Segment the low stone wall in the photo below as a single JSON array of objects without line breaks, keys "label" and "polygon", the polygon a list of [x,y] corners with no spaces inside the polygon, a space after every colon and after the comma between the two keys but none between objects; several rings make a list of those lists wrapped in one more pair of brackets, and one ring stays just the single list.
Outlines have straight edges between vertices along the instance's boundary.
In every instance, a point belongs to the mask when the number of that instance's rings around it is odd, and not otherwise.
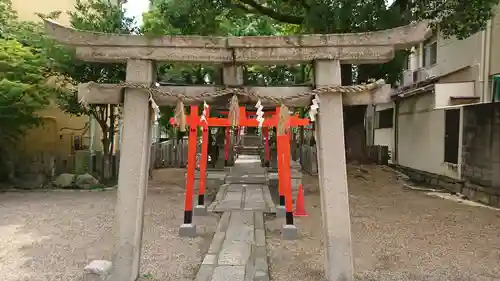
[{"label": "low stone wall", "polygon": [[500,189],[500,103],[487,103],[464,106],[463,111],[463,121],[462,160],[461,166],[462,170],[462,177],[465,181],[463,194],[472,199],[495,207],[499,207]]},{"label": "low stone wall", "polygon": [[374,145],[366,147],[367,157],[366,156],[367,163],[373,164],[384,165],[388,165],[390,158],[390,156],[388,146]]},{"label": "low stone wall", "polygon": [[400,171],[408,176],[412,181],[425,183],[427,185],[435,187],[439,187],[453,194],[461,194],[467,199],[485,204],[493,207],[500,208],[500,196],[491,192],[488,188],[468,182],[462,180],[458,180],[444,176],[430,173],[394,164],[390,164],[390,166]]}]

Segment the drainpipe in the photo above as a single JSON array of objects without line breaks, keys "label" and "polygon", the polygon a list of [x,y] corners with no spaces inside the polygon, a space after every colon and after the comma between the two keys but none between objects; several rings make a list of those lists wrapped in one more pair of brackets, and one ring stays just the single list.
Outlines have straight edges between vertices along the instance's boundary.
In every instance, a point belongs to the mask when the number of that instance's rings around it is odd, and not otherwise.
[{"label": "drainpipe", "polygon": [[399,100],[394,100],[393,107],[394,108],[393,113],[393,146],[392,150],[391,160],[393,164],[398,164],[398,130],[399,124],[398,120],[399,110]]},{"label": "drainpipe", "polygon": [[93,172],[94,168],[92,162],[93,164],[93,160],[94,148],[93,150],[94,142],[94,137],[95,125],[94,121],[95,121],[92,115],[89,115],[89,120],[88,118],[89,126],[89,167],[92,167],[90,172]]},{"label": "drainpipe", "polygon": [[420,69],[424,67],[424,60],[423,56],[424,52],[424,45],[422,42],[419,44],[418,53],[418,66],[416,70]]},{"label": "drainpipe", "polygon": [[480,102],[484,102],[485,98],[484,95],[485,81],[484,77],[485,71],[484,72],[485,67],[486,39],[486,30],[482,30],[484,31],[481,31],[481,51],[480,62],[480,66],[478,70],[478,83],[480,99]]},{"label": "drainpipe", "polygon": [[118,152],[120,151],[121,137],[121,127],[122,129],[121,122],[121,117],[118,118],[117,131],[117,135],[116,148],[116,152]]},{"label": "drainpipe", "polygon": [[491,100],[488,82],[489,82],[490,63],[491,43],[491,39],[492,27],[491,20],[488,20],[486,28],[484,32],[484,57],[483,72],[482,101],[483,102],[490,102]]},{"label": "drainpipe", "polygon": [[94,146],[95,128],[95,121],[91,114],[90,116],[89,114],[89,120],[88,118],[89,126],[89,148],[91,157],[94,151]]}]

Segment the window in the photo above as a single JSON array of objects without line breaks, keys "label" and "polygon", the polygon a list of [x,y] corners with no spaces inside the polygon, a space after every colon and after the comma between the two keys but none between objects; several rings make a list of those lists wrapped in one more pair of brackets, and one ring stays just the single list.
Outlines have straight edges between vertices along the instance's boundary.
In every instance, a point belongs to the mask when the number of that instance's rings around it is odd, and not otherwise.
[{"label": "window", "polygon": [[500,75],[493,75],[491,78],[491,90],[490,88],[491,96],[491,100],[492,102],[496,102],[500,101]]},{"label": "window", "polygon": [[393,108],[383,110],[379,111],[376,112],[376,129],[388,128],[392,128],[393,126],[393,112],[394,112]]},{"label": "window", "polygon": [[458,164],[459,139],[460,109],[454,109],[450,110],[445,110],[445,134],[444,147],[445,149],[444,162],[455,164]]},{"label": "window", "polygon": [[425,44],[424,46],[423,55],[423,66],[425,67],[429,67],[434,65],[437,61],[437,41],[433,41],[435,42]]},{"label": "window", "polygon": [[410,61],[411,57],[410,56],[406,56],[403,62],[403,70],[409,70],[410,66]]}]

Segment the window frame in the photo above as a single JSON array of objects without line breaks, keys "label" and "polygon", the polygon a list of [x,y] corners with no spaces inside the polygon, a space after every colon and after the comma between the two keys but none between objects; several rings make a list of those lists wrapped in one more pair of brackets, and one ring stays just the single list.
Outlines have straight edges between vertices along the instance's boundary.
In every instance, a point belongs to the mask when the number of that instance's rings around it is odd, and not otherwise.
[{"label": "window frame", "polygon": [[[394,124],[394,108],[386,108],[388,109],[379,110],[375,112],[375,129],[388,129],[393,128]],[[381,115],[385,118],[382,118],[383,122],[381,124]],[[389,111],[390,113],[390,119],[388,118],[389,116]]]}]

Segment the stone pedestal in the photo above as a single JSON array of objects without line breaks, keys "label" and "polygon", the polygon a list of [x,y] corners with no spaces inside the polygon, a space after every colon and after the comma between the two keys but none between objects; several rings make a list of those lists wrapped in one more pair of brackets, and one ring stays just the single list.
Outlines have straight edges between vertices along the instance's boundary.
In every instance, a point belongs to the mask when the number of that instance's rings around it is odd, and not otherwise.
[{"label": "stone pedestal", "polygon": [[284,224],[282,230],[282,238],[285,240],[296,240],[298,237],[298,230],[296,226],[294,225],[288,225]]},{"label": "stone pedestal", "polygon": [[196,225],[192,224],[182,224],[180,227],[179,232],[179,236],[182,237],[196,237]]}]

